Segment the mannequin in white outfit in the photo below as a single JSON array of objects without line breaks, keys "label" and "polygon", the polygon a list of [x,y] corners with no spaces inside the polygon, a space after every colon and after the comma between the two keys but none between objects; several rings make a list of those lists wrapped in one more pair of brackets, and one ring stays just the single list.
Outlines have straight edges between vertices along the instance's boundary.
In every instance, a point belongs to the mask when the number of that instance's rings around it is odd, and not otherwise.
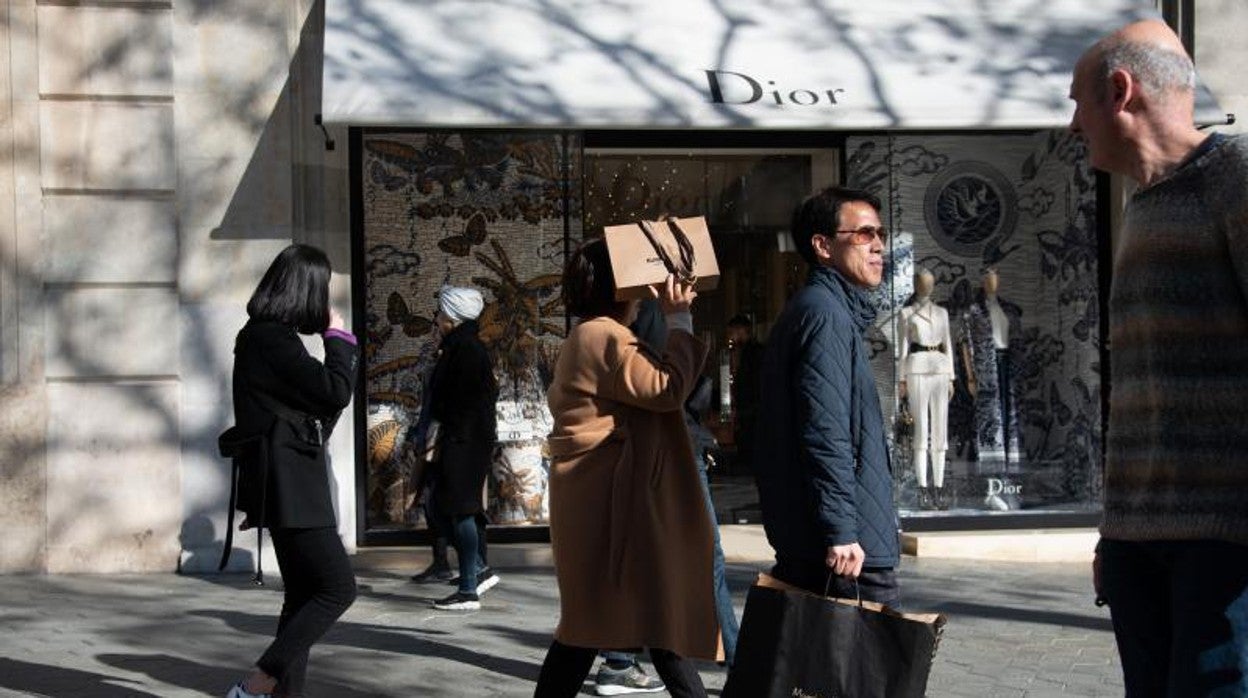
[{"label": "mannequin in white outfit", "polygon": [[[947,447],[948,404],[952,397],[954,376],[951,337],[948,313],[931,299],[935,279],[931,272],[921,269],[915,276],[915,300],[901,311],[900,359],[901,363],[899,394],[906,399],[914,421],[913,444],[913,465],[919,489],[919,504],[921,508],[948,507],[943,489]],[[928,452],[930,456],[932,490],[928,486]]]}]

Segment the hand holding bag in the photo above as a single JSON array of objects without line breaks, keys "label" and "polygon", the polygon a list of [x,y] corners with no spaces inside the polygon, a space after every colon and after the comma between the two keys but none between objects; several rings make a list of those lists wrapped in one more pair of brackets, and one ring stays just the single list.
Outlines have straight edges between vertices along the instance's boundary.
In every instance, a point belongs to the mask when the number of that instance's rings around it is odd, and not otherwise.
[{"label": "hand holding bag", "polygon": [[877,603],[858,600],[828,598],[802,590],[762,573],[748,593],[735,659],[722,694],[723,698],[790,698],[801,696],[828,698],[923,698],[930,669],[946,619],[943,615],[902,613]]},{"label": "hand holding bag", "polygon": [[694,283],[697,291],[715,289],[720,273],[709,231],[704,216],[686,218],[671,217],[659,222],[642,221],[625,225],[609,226],[603,230],[616,286],[615,300],[644,299],[650,297],[648,288],[664,283],[670,273],[680,280]]}]

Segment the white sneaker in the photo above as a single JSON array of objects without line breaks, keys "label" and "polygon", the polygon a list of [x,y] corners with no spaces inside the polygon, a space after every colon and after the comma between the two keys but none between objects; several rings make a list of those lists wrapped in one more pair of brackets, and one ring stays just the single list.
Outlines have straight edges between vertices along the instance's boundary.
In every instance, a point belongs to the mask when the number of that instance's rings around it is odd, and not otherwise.
[{"label": "white sneaker", "polygon": [[225,698],[270,698],[271,694],[266,693],[258,694],[250,693],[244,689],[244,683],[240,681],[232,687],[227,693]]},{"label": "white sneaker", "polygon": [[478,596],[491,589],[499,583],[500,579],[499,575],[495,574],[489,567],[477,574],[477,579],[478,583],[476,589]]},{"label": "white sneaker", "polygon": [[456,591],[456,592],[442,599],[433,602],[432,607],[437,610],[458,611],[472,611],[479,610],[481,607],[478,595],[474,593],[472,594]]}]

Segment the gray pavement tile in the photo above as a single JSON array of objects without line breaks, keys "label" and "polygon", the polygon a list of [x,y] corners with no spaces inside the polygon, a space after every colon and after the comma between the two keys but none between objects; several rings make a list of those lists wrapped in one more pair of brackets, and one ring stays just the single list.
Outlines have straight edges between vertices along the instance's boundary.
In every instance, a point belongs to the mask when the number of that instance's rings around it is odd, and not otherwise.
[{"label": "gray pavement tile", "polygon": [[[5,578],[0,620],[8,631],[0,635],[0,695],[109,696],[219,696],[266,646],[282,599],[277,585],[257,589],[243,576],[204,577],[154,576],[65,576]],[[554,578],[549,569],[503,569],[503,583],[484,597],[484,610],[464,615],[444,615],[427,608],[446,589],[409,584],[403,574],[374,570],[360,572],[360,599],[312,652],[309,696],[529,696],[559,613]],[[928,688],[931,696],[1122,695],[1121,679],[1107,613],[1086,601],[1087,576],[1060,565],[1012,564],[907,559],[900,570],[907,609],[938,610],[950,615]],[[731,565],[729,577],[740,609],[757,565]],[[699,666],[713,696],[722,685],[726,673],[711,663]]]}]

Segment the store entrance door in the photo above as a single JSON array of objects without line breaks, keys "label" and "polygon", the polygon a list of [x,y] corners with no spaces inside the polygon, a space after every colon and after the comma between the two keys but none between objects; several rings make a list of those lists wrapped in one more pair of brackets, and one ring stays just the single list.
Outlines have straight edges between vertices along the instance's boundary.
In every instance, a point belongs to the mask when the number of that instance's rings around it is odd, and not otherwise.
[{"label": "store entrance door", "polygon": [[700,295],[693,310],[695,330],[712,349],[703,377],[712,386],[710,403],[697,414],[704,437],[694,442],[715,444],[704,449],[714,504],[719,523],[758,523],[760,519],[752,468],[753,430],[758,408],[758,376],[766,333],[786,302],[805,280],[806,266],[793,249],[787,230],[793,208],[807,195],[838,180],[839,151],[832,149],[587,148],[584,154],[584,234],[597,235],[605,226],[667,216],[704,216],[708,221],[721,272],[719,288]]}]

